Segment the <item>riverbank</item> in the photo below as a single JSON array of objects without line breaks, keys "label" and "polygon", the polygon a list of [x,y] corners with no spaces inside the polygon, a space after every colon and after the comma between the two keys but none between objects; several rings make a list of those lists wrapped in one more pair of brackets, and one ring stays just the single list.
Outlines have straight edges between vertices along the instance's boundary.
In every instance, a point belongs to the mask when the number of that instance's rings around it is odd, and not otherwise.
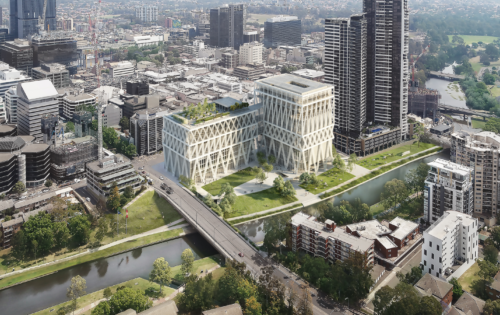
[{"label": "riverbank", "polygon": [[70,257],[70,259],[33,268],[11,275],[5,275],[4,278],[0,279],[0,291],[11,287],[64,269],[84,263],[93,261],[99,259],[113,256],[128,251],[175,239],[196,231],[188,230],[186,233],[183,229],[177,228],[172,230],[166,231],[129,240],[102,250],[97,249],[77,257]]}]

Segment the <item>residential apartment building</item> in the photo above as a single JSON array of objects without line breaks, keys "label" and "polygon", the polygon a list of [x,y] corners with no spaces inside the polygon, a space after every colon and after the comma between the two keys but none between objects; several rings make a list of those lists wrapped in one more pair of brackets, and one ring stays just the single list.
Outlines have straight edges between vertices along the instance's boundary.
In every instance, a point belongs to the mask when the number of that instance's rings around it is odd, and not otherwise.
[{"label": "residential apartment building", "polygon": [[236,68],[239,64],[239,55],[235,53],[223,53],[222,55],[221,62],[222,63],[220,63],[222,67],[227,69]]},{"label": "residential apartment building", "polygon": [[247,10],[246,4],[226,4],[218,8],[210,10],[210,46],[215,47],[232,47],[237,50],[244,42],[244,34],[246,22]]},{"label": "residential apartment building", "polygon": [[136,6],[135,8],[136,18],[140,20],[141,22],[146,23],[153,23],[157,21],[158,19],[158,8],[157,6],[147,5],[142,5],[140,6]]},{"label": "residential apartment building", "polygon": [[356,152],[356,140],[360,135],[365,127],[366,120],[367,94],[367,19],[363,13],[346,18],[326,18],[325,23],[325,55],[324,59],[325,73],[324,83],[332,84],[335,102],[335,133],[348,137],[349,141],[336,141],[336,148],[344,153],[349,154]]},{"label": "residential apartment building", "polygon": [[229,104],[225,109],[219,108],[225,114],[220,117],[201,123],[181,119],[175,114],[168,115],[163,117],[163,151],[165,162],[165,169],[177,177],[183,175],[199,183],[215,180],[219,174],[227,174],[229,170],[233,170],[248,164],[254,159],[254,152],[257,148],[257,143],[259,128],[259,123],[262,113],[260,104],[241,109],[230,111]]},{"label": "residential apartment building", "polygon": [[435,161],[428,163],[430,169],[427,177],[425,181],[424,194],[424,218],[428,223],[432,223],[439,219],[445,211],[452,210],[473,216],[473,182],[474,170],[472,168],[441,159],[436,159]]},{"label": "residential apartment building", "polygon": [[257,42],[253,42],[251,43],[244,43],[244,44],[240,46],[239,53],[239,65],[254,64],[262,64],[263,46],[261,43]]},{"label": "residential apartment building", "polygon": [[121,154],[117,154],[110,157],[95,161],[90,162],[86,164],[86,170],[87,186],[88,190],[98,198],[105,198],[109,195],[114,183],[116,183],[120,193],[122,193],[128,185],[135,189],[139,188],[143,180],[143,178],[137,174],[130,160]]},{"label": "residential apartment building", "polygon": [[409,21],[408,0],[363,0],[363,11],[366,15],[367,23],[367,121],[377,123],[385,123],[401,129],[401,136],[405,139],[408,132],[407,120],[408,106],[408,96],[409,74],[408,70],[409,36]]},{"label": "residential apartment building", "polygon": [[55,88],[59,88],[68,87],[70,84],[69,72],[64,65],[53,63],[51,64],[43,64],[39,67],[37,67],[32,69],[32,75],[33,79],[37,80],[42,79],[49,79],[53,84]]},{"label": "residential apartment building", "polygon": [[375,241],[351,235],[336,226],[335,222],[327,219],[324,223],[318,222],[315,217],[299,212],[292,217],[290,225],[291,229],[290,238],[287,238],[287,244],[290,249],[296,252],[302,250],[316,257],[321,257],[332,263],[338,260],[342,261],[350,257],[356,253],[359,253],[365,256],[368,264],[374,264],[374,242]]},{"label": "residential apartment building", "polygon": [[41,127],[41,118],[45,115],[58,115],[59,111],[59,103],[57,99],[59,94],[52,84],[49,80],[43,80],[39,81],[35,81],[22,83],[18,83],[17,89],[18,99],[18,135],[29,135],[34,137],[38,140],[42,140],[43,138]]},{"label": "residential apartment building", "polygon": [[134,138],[134,142],[138,156],[155,154],[159,151],[163,150],[162,140],[163,116],[168,115],[169,112],[167,108],[157,107],[157,108],[141,110],[135,113],[130,119],[130,136]]},{"label": "residential apartment building", "polygon": [[264,111],[263,140],[267,155],[274,155],[276,159],[276,164],[296,173],[318,171],[325,161],[332,158],[333,122],[333,108],[332,89],[329,85],[306,79],[290,74],[285,74],[255,81],[255,101],[262,104]]},{"label": "residential apartment building", "polygon": [[301,36],[302,32],[301,25],[301,20],[296,17],[298,16],[277,16],[267,20],[264,24],[264,41],[263,41],[265,48],[276,48],[279,46],[292,46],[301,45]]},{"label": "residential apartment building", "polygon": [[122,62],[118,62],[112,63],[110,65],[110,76],[113,78],[125,76],[133,75],[135,71],[134,66],[130,61],[120,61]]},{"label": "residential apartment building", "polygon": [[472,265],[478,259],[478,220],[467,214],[450,210],[444,212],[442,217],[433,223],[424,233],[424,241],[422,247],[422,257],[420,266],[424,273],[429,273],[438,277],[445,277],[454,271],[450,268],[454,266],[456,260],[463,262],[465,264]]},{"label": "residential apartment building", "polygon": [[470,168],[474,171],[472,180],[474,185],[473,203],[474,211],[474,216],[487,225],[492,226],[496,224],[497,220],[496,218],[500,210],[499,193],[499,177],[500,149],[500,136],[492,132],[482,132],[471,135],[463,131],[451,134],[451,144],[450,159],[454,162]]}]

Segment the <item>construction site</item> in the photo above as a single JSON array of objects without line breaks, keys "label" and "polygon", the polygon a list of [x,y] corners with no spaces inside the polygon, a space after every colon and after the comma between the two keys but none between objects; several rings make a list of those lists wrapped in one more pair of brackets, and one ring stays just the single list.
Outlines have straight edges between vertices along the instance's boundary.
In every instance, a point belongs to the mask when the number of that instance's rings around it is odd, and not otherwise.
[{"label": "construction site", "polygon": [[58,182],[62,182],[79,178],[84,176],[86,163],[97,160],[98,156],[98,147],[96,139],[90,136],[74,139],[70,142],[51,147],[51,177]]}]

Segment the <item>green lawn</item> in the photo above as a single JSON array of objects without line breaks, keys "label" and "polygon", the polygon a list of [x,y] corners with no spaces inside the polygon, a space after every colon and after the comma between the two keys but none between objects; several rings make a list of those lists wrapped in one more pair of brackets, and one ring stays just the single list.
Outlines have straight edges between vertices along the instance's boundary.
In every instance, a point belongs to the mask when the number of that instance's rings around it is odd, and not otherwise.
[{"label": "green lawn", "polygon": [[[355,177],[355,176],[347,172],[342,172],[335,168],[316,176],[318,179],[322,181],[322,183],[318,185],[309,184],[307,185],[301,185],[301,187],[314,194],[318,194],[324,191],[337,186],[338,185]],[[327,185],[323,185],[325,181]]]},{"label": "green lawn", "polygon": [[[490,36],[486,36],[466,35],[457,35],[462,38],[463,38],[466,45],[470,45],[474,42],[477,43],[480,41],[486,44],[492,43],[494,40],[498,39],[498,37]],[[454,35],[448,35],[450,43],[452,42],[452,39]]]},{"label": "green lawn", "polygon": [[[107,234],[102,243],[105,244],[133,235],[139,234],[165,225],[182,218],[182,217],[165,199],[158,196],[158,194],[153,191],[148,191],[141,197],[128,207],[127,234],[125,234],[125,211],[124,209],[122,215],[118,216],[119,222],[119,234],[117,238],[115,235],[115,230],[111,231]],[[118,215],[114,214],[110,214],[106,216],[111,220],[116,221]]]},{"label": "green lawn", "polygon": [[243,184],[255,178],[255,176],[252,172],[250,167],[245,169],[244,169],[232,174],[213,182],[202,187],[205,190],[214,196],[219,194],[222,184],[229,183],[233,188]]},{"label": "green lawn", "polygon": [[77,257],[73,259],[47,266],[42,267],[1,279],[0,280],[0,289],[7,286],[31,279],[54,272],[80,264],[90,261],[110,256],[117,253],[136,247],[143,246],[156,242],[178,236],[184,231],[181,229],[174,230],[158,233],[122,243],[103,250]]},{"label": "green lawn", "polygon": [[463,290],[465,290],[469,292],[471,292],[471,286],[473,281],[481,278],[475,274],[480,271],[479,266],[477,262],[469,268],[458,280],[458,281],[462,286]]},{"label": "green lawn", "polygon": [[212,272],[213,279],[216,281],[217,281],[224,275],[226,267],[220,267]]},{"label": "green lawn", "polygon": [[488,86],[491,94],[494,97],[499,97],[500,95],[500,88],[499,88],[495,86]]},{"label": "green lawn", "polygon": [[227,218],[236,217],[266,210],[292,203],[298,200],[297,198],[286,198],[277,193],[273,187],[269,189],[258,192],[240,196],[237,197],[234,205],[233,206],[234,211]]},{"label": "green lawn", "polygon": [[[202,270],[204,275],[206,269],[207,270],[208,270],[214,267],[218,264],[219,264],[219,255],[214,255],[216,256],[212,256],[201,259],[194,262],[194,267],[195,271],[193,272],[197,275],[200,275]],[[173,267],[172,268],[172,278],[174,278],[182,282],[183,276],[181,273],[181,265]]]},{"label": "green lawn", "polygon": [[371,206],[370,207],[370,212],[372,215],[376,215],[386,210],[386,207],[381,204],[383,203],[377,203]]},{"label": "green lawn", "polygon": [[383,152],[375,155],[371,155],[358,161],[359,165],[368,169],[372,170],[376,168],[384,165],[401,159],[420,152],[435,146],[432,144],[420,143],[419,147],[416,143],[411,145],[411,152],[402,157],[402,152],[410,151],[410,144],[406,144],[393,149],[390,149]]},{"label": "green lawn", "polygon": [[485,121],[481,118],[471,118],[472,126],[474,128],[480,129],[484,129],[485,125],[487,121],[487,120]]},{"label": "green lawn", "polygon": [[[155,288],[153,289],[159,292],[160,288],[159,284],[149,282],[148,280],[141,278],[137,278],[130,280],[110,287],[113,294],[115,293],[117,288],[123,286],[129,287],[143,291],[150,288]],[[103,289],[86,295],[78,299],[77,309],[78,309],[97,301],[103,298]],[[34,313],[34,315],[50,315],[56,314],[59,309],[67,306],[71,303],[69,301],[55,306],[50,307],[44,310]],[[175,291],[173,288],[162,286],[162,292],[166,296],[171,294]],[[89,311],[81,314],[90,314],[90,311]],[[55,310],[51,312],[52,308]]]}]

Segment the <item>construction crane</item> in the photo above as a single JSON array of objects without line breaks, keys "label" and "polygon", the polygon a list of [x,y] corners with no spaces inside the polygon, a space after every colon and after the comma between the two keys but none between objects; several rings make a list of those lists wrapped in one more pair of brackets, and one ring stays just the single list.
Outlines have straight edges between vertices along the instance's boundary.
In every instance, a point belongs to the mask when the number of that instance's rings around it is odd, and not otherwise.
[{"label": "construction crane", "polygon": [[43,35],[44,31],[45,21],[47,4],[48,0],[44,0],[43,10],[41,15],[39,15],[37,29],[38,27],[38,34]]},{"label": "construction crane", "polygon": [[[101,88],[100,87],[100,79],[99,56],[99,27],[98,23],[100,12],[101,0],[96,3],[95,12],[95,19],[93,24],[89,13],[89,26],[92,33],[92,41],[94,45],[95,67],[95,72],[97,80],[97,89]],[[98,160],[102,160],[103,156],[103,152],[102,125],[102,107],[104,103],[104,94],[99,92],[97,96],[97,105],[96,112],[97,110],[98,130],[97,138],[98,150]]]}]

